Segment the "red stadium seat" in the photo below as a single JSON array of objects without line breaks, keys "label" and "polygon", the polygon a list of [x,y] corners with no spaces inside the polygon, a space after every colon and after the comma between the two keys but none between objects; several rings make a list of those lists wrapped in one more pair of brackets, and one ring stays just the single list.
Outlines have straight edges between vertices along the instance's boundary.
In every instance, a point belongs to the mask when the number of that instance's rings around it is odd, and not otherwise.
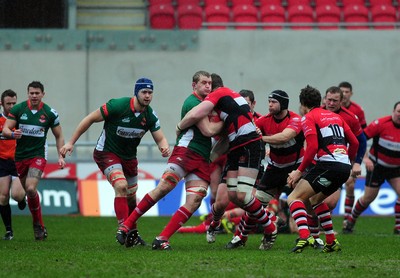
[{"label": "red stadium seat", "polygon": [[268,5],[277,5],[282,6],[282,0],[261,0],[259,1],[260,5],[261,8]]},{"label": "red stadium seat", "polygon": [[190,5],[179,5],[177,9],[177,18],[178,28],[181,29],[199,29],[202,27],[203,17],[203,12],[201,7],[197,5],[192,5],[188,4]]},{"label": "red stadium seat", "polygon": [[343,11],[343,21],[346,23],[355,24],[353,25],[346,26],[346,29],[369,29],[368,25],[369,19],[369,14],[368,10],[365,6],[361,5],[350,5],[346,7],[345,7]]},{"label": "red stadium seat", "polygon": [[296,24],[300,23],[299,25],[295,25],[290,28],[295,29],[311,29],[314,27],[310,25],[306,26],[300,24],[306,23],[310,24],[314,22],[314,17],[313,10],[310,6],[306,5],[293,5],[295,6],[290,6],[287,11],[288,13],[288,22],[291,23]]},{"label": "red stadium seat", "polygon": [[324,5],[338,6],[337,0],[314,0],[315,7],[321,6]]},{"label": "red stadium seat", "polygon": [[[260,22],[263,23],[268,23],[281,24],[285,23],[286,20],[285,15],[285,9],[280,5],[265,5],[261,7],[260,12]],[[281,29],[284,27],[282,26],[263,26],[263,29]]]},{"label": "red stadium seat", "polygon": [[153,29],[174,29],[176,24],[175,17],[175,11],[172,5],[167,5],[161,4],[163,5],[154,5],[149,7],[149,13],[150,27]]},{"label": "red stadium seat", "polygon": [[[204,10],[205,22],[208,23],[229,23],[230,21],[230,10],[227,6],[223,5],[209,5],[211,6],[206,6]],[[228,27],[226,26],[209,26],[206,28],[211,29],[225,29]]]},{"label": "red stadium seat", "polygon": [[393,4],[392,0],[369,0],[370,6],[372,7],[378,5],[394,6],[393,5]]},{"label": "red stadium seat", "polygon": [[287,1],[287,6],[288,8],[292,6],[298,5],[311,6],[311,1],[309,0],[287,0],[286,3]]},{"label": "red stadium seat", "polygon": [[164,4],[168,5],[172,5],[173,4],[173,0],[148,0],[147,3],[148,1],[149,6],[158,5]]},{"label": "red stadium seat", "polygon": [[[232,8],[232,21],[235,23],[257,23],[258,21],[258,10],[252,5],[237,5]],[[252,26],[235,26],[235,29],[255,29],[258,27],[254,25]]]},{"label": "red stadium seat", "polygon": [[[317,6],[315,10],[316,14],[316,22],[320,24],[329,23],[335,24],[339,24],[341,21],[341,13],[340,8],[334,5],[319,5],[321,6]],[[320,25],[319,24],[318,29],[338,29],[340,25],[332,25],[328,26]]]},{"label": "red stadium seat", "polygon": [[360,5],[365,6],[365,1],[363,0],[341,0],[343,8],[344,8],[351,5]]},{"label": "red stadium seat", "polygon": [[228,6],[228,0],[203,0],[204,6],[205,7],[216,5],[220,5],[229,7]]},{"label": "red stadium seat", "polygon": [[242,5],[253,5],[254,3],[254,1],[252,0],[231,0],[232,10],[235,6]]},{"label": "red stadium seat", "polygon": [[198,0],[177,0],[175,1],[178,7],[184,5],[200,5],[200,2],[202,1]]},{"label": "red stadium seat", "polygon": [[[394,7],[390,5],[376,5],[371,8],[371,21],[374,23],[396,23],[397,20],[396,11]],[[388,25],[384,26],[374,26],[374,29],[393,29],[396,27],[393,25]]]}]

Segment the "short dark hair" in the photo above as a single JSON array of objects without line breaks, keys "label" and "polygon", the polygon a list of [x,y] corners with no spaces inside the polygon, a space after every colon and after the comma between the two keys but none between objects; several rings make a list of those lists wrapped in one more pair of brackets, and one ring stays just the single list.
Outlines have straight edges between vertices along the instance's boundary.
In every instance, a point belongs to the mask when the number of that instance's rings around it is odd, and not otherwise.
[{"label": "short dark hair", "polygon": [[209,77],[211,76],[209,72],[201,70],[199,71],[198,71],[194,74],[192,78],[192,82],[196,83],[199,82],[200,78],[200,76],[204,76]]},{"label": "short dark hair", "polygon": [[400,103],[400,101],[397,101],[394,106],[393,110],[397,109],[396,108]]},{"label": "short dark hair", "polygon": [[222,78],[217,74],[216,73],[212,73],[211,75],[212,83],[212,91],[213,91],[218,88],[224,86]]},{"label": "short dark hair", "polygon": [[9,89],[7,90],[6,90],[3,92],[1,96],[1,101],[3,105],[4,103],[5,96],[6,97],[17,97],[17,96],[16,92],[10,89]]},{"label": "short dark hair", "polygon": [[42,92],[44,92],[44,88],[43,84],[39,81],[32,81],[32,82],[28,84],[27,88],[29,91],[29,87],[35,88],[39,88]]},{"label": "short dark hair", "polygon": [[350,89],[350,91],[352,91],[352,87],[351,83],[347,82],[348,81],[344,81],[340,83],[338,87],[342,87]]},{"label": "short dark hair", "polygon": [[318,89],[315,88],[311,86],[307,85],[305,88],[301,89],[299,97],[300,103],[302,105],[306,107],[311,109],[312,108],[319,107],[321,104],[321,95]]},{"label": "short dark hair", "polygon": [[243,90],[239,91],[239,93],[242,97],[246,98],[244,97],[248,97],[251,103],[253,103],[255,99],[254,94],[252,90],[242,89]]},{"label": "short dark hair", "polygon": [[340,100],[344,99],[343,98],[343,93],[341,89],[339,87],[335,86],[333,86],[329,87],[326,91],[325,95],[326,97],[327,93],[338,94],[340,94]]}]

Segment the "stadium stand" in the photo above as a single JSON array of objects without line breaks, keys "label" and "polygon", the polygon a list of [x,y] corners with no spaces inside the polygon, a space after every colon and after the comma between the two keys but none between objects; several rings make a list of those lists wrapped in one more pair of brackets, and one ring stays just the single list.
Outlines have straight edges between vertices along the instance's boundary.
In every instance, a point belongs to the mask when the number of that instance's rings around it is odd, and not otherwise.
[{"label": "stadium stand", "polygon": [[363,5],[358,5],[354,4],[356,5],[349,5],[344,7],[343,14],[343,21],[349,25],[344,27],[347,29],[369,29],[368,25],[369,19],[369,12],[367,8]]},{"label": "stadium stand", "polygon": [[[232,7],[232,19],[234,23],[257,23],[258,21],[258,10],[252,5],[237,5]],[[252,26],[235,26],[235,29],[257,29],[256,25],[253,24]]]},{"label": "stadium stand", "polygon": [[[277,24],[281,24],[285,23],[286,20],[285,15],[285,9],[280,5],[276,5],[270,4],[272,5],[265,5],[260,8],[260,22],[262,23]],[[266,25],[268,26],[263,26],[263,29],[283,29],[283,25],[272,26],[271,24],[270,26]]]},{"label": "stadium stand", "polygon": [[374,26],[374,29],[394,29],[395,27],[394,23],[398,22],[397,21],[396,9],[393,6],[389,5],[376,5],[371,7],[371,21],[374,23],[378,23],[391,24],[389,25],[378,25]]},{"label": "stadium stand", "polygon": [[259,3],[260,8],[261,8],[268,5],[277,5],[282,6],[282,0],[260,0]]},{"label": "stadium stand", "polygon": [[175,2],[178,7],[184,5],[196,5],[200,6],[200,4],[201,0],[175,0]]},{"label": "stadium stand", "polygon": [[150,27],[153,29],[174,29],[176,24],[175,15],[175,11],[173,6],[168,4],[163,4],[159,5],[151,5],[149,8],[149,17]]},{"label": "stadium stand", "polygon": [[324,5],[338,6],[337,0],[314,0],[314,6],[316,7]]},{"label": "stadium stand", "polygon": [[231,2],[231,7],[233,8],[240,5],[254,5],[254,4],[253,0],[233,0],[229,1]]},{"label": "stadium stand", "polygon": [[289,6],[287,10],[287,19],[289,23],[295,23],[299,25],[297,25],[291,26],[291,29],[311,29],[313,28],[312,23],[314,23],[314,15],[313,10],[310,6],[306,5],[292,5],[294,6]]},{"label": "stadium stand", "polygon": [[117,1],[107,0],[76,0],[76,29],[95,30],[142,30],[146,28],[146,4],[141,0],[121,0]]},{"label": "stadium stand", "polygon": [[[205,23],[219,23],[221,24],[230,22],[230,10],[227,6],[223,5],[210,5],[205,7],[204,11],[204,15]],[[207,26],[208,29],[226,29],[227,27],[222,25],[220,26]]]},{"label": "stadium stand", "polygon": [[311,0],[286,0],[287,9],[288,8],[292,6],[302,5],[305,6],[311,6]]},{"label": "stadium stand", "polygon": [[392,0],[369,0],[369,5],[372,7],[378,5],[393,6],[393,4]]},{"label": "stadium stand", "polygon": [[216,5],[224,6],[228,7],[229,6],[228,1],[229,0],[203,0],[203,4],[205,8],[206,7]]},{"label": "stadium stand", "polygon": [[173,0],[147,0],[147,2],[149,6],[158,5],[163,5],[161,4],[169,5],[173,5]]},{"label": "stadium stand", "polygon": [[332,5],[327,4],[323,5],[320,5],[315,8],[316,22],[320,24],[318,27],[320,29],[337,29],[339,28],[339,24],[341,21],[341,14],[340,7],[339,9],[336,5]]},{"label": "stadium stand", "polygon": [[365,6],[365,1],[363,0],[341,0],[341,4],[345,9],[348,6],[354,5],[358,5]]},{"label": "stadium stand", "polygon": [[181,29],[199,29],[202,27],[203,17],[203,12],[202,8],[198,5],[186,4],[180,4],[177,9],[177,18],[178,28]]}]

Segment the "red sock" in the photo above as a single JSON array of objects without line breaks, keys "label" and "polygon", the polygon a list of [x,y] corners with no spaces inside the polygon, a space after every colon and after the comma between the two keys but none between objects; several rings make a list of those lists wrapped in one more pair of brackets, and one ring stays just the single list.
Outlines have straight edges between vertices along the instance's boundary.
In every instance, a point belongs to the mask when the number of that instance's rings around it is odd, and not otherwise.
[{"label": "red sock", "polygon": [[229,202],[227,207],[226,207],[225,211],[228,211],[238,207],[237,205],[232,202]]},{"label": "red sock", "polygon": [[40,223],[41,226],[44,226],[42,218],[41,208],[39,196],[37,192],[36,191],[36,195],[33,197],[29,197],[29,195],[27,199],[28,201],[28,206],[30,210],[33,219],[33,223]]},{"label": "red sock", "polygon": [[175,213],[172,217],[167,225],[160,234],[157,238],[161,240],[169,240],[169,239],[182,225],[188,221],[188,220],[192,215],[192,213],[188,211],[185,207],[181,206]]},{"label": "red sock", "polygon": [[211,213],[209,213],[206,218],[204,222],[202,222],[206,225],[210,225],[211,221],[212,223],[213,218],[213,214]]},{"label": "red sock", "polygon": [[305,206],[303,202],[299,200],[294,200],[296,201],[291,202],[289,206],[290,211],[293,218],[298,228],[300,238],[304,239],[309,237],[310,233],[307,222],[307,215]]},{"label": "red sock", "polygon": [[346,194],[345,203],[345,209],[344,216],[346,220],[350,214],[351,215],[352,210],[354,205],[355,197],[353,196],[347,196]]},{"label": "red sock", "polygon": [[308,214],[307,215],[307,221],[311,235],[315,238],[319,238],[320,232],[319,226],[318,217]]},{"label": "red sock", "polygon": [[134,226],[138,219],[145,213],[153,206],[154,206],[155,202],[150,196],[149,194],[146,194],[136,207],[135,209],[124,222],[123,225],[130,230],[133,229]]},{"label": "red sock", "polygon": [[395,229],[400,231],[400,199],[399,197],[396,201],[394,208],[395,216]]},{"label": "red sock", "polygon": [[230,222],[232,222],[236,225],[238,225],[239,224],[241,220],[241,216],[239,216],[229,219]]},{"label": "red sock", "polygon": [[208,225],[205,225],[204,222],[196,226],[183,226],[179,228],[177,232],[180,233],[205,233],[207,230],[208,229]]},{"label": "red sock", "polygon": [[118,224],[119,224],[123,223],[128,216],[128,211],[129,211],[127,199],[126,197],[115,197],[114,200],[114,208],[118,222]]},{"label": "red sock", "polygon": [[335,235],[333,229],[333,224],[331,216],[329,207],[324,203],[321,203],[313,207],[314,210],[316,215],[317,215],[322,228],[324,229],[326,239],[326,243],[328,244],[332,244],[335,239]]}]

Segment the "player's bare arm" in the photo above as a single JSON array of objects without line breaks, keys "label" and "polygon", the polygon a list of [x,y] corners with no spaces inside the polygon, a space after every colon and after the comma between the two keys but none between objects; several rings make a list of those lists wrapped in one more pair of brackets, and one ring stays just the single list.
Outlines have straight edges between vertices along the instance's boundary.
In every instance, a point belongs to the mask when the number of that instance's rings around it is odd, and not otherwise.
[{"label": "player's bare arm", "polygon": [[171,153],[169,146],[169,144],[163,133],[161,129],[151,133],[153,138],[157,145],[163,157],[168,157]]}]

